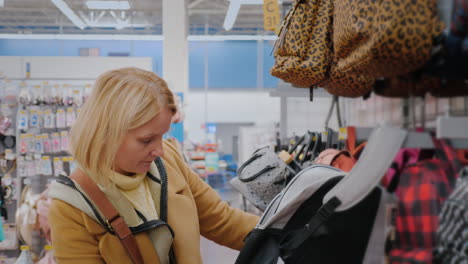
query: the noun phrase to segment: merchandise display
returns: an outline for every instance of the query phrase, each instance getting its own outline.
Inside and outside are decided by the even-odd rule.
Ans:
[[[91,85],[79,85],[57,84],[51,85],[46,81],[25,81],[12,81],[3,79],[1,106],[0,136],[2,153],[0,157],[1,181],[1,215],[6,222],[3,226],[4,239],[0,244],[1,250],[6,250],[5,263],[15,256],[14,251],[18,252],[18,245],[24,245],[30,248],[22,251],[18,261],[25,264],[31,254],[35,255],[41,252],[42,248],[37,248],[45,243],[50,244],[50,228],[46,218],[48,209],[46,195],[40,195],[32,192],[32,188],[44,190],[47,183],[60,174],[69,174],[76,166],[73,159],[68,152],[68,130],[76,118],[77,113],[91,89]],[[52,251],[48,252],[44,261],[49,261]],[[8,208],[15,208],[12,215],[7,215],[12,211]]]
[[[108,1],[111,6],[93,6],[97,1],[53,1],[52,8],[34,0],[0,1],[0,193],[0,264],[54,264],[87,255],[87,260],[106,263],[145,263],[157,257],[161,264],[193,263],[242,264],[304,263],[468,264],[468,0],[418,0],[368,1],[302,0],[282,1],[270,11],[271,1],[233,1],[219,10],[215,0],[183,1],[186,8],[174,8],[172,1],[127,1]],[[37,13],[59,12],[52,27],[38,14],[32,15],[36,25],[16,25],[3,13],[29,9]],[[215,261],[209,258],[223,251],[204,244],[199,235],[235,251]],[[180,28],[165,23],[182,9],[186,17]],[[251,26],[257,18],[265,28]]]
[[[21,253],[16,262],[14,263],[17,264],[34,264],[30,250],[29,246],[21,246]]]

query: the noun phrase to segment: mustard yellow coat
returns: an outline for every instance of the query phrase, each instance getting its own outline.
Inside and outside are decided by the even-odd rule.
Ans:
[[[243,239],[254,228],[258,221],[258,217],[230,207],[196,174],[189,168],[171,144],[165,142],[163,159],[168,177],[168,223],[172,228],[175,234],[173,245],[178,264],[193,264],[202,263],[200,251],[200,235],[230,248],[239,250],[243,245]],[[105,228],[95,221],[84,212],[61,200],[54,199],[50,209],[49,219],[51,226],[52,242],[58,263],[83,264],[105,263],[120,264],[132,263],[125,250],[117,237],[107,232]],[[159,263],[157,254],[148,235],[144,233],[138,233],[136,239],[145,263]]]

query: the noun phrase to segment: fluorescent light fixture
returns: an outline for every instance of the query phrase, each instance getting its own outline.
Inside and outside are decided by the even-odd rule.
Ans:
[[[259,5],[263,4],[263,0],[230,0],[230,2],[224,22],[223,27],[224,29],[228,31],[232,28],[234,24],[240,9],[241,4],[242,5]]]
[[[128,1],[87,1],[86,4],[89,9],[108,10],[128,10],[130,9],[130,5]]]
[[[237,17],[238,13],[240,9],[240,2],[237,0],[231,0],[227,12],[224,22],[223,27],[225,30],[229,30],[232,29],[233,26]]]
[[[62,0],[51,0],[51,2],[55,4],[58,9],[61,10],[64,15],[76,26],[81,29],[83,29],[87,26],[86,25],[81,18],[79,18],[71,8]]]
[[[132,35],[116,34],[110,35],[76,34],[64,34],[60,35],[46,34],[0,34],[0,39],[16,39],[39,40],[51,40],[49,39],[56,40],[134,40],[157,41],[161,41],[165,38],[161,35]],[[272,35],[218,35],[220,36],[212,35],[188,35],[188,41],[247,41],[270,40],[276,40],[278,36]]]

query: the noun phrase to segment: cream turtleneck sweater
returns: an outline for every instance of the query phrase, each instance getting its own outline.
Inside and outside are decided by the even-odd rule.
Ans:
[[[146,174],[136,174],[132,176],[128,176],[113,172],[109,178],[118,188],[122,193],[138,211],[142,213],[148,220],[159,219],[158,215],[151,193],[148,183],[148,177],[146,177]]]

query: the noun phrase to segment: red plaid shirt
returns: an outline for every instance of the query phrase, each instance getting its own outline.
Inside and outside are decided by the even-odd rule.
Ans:
[[[407,166],[402,173],[400,177],[400,182],[396,193],[399,199],[396,221],[396,226],[397,234],[394,246],[390,253],[389,257],[390,263],[399,264],[432,263],[433,249],[436,243],[436,233],[438,226],[438,216],[441,210],[442,204],[453,190],[457,175],[462,167],[453,149],[445,142],[441,140],[434,140],[437,150],[437,155],[440,159],[434,159],[426,160]]]

